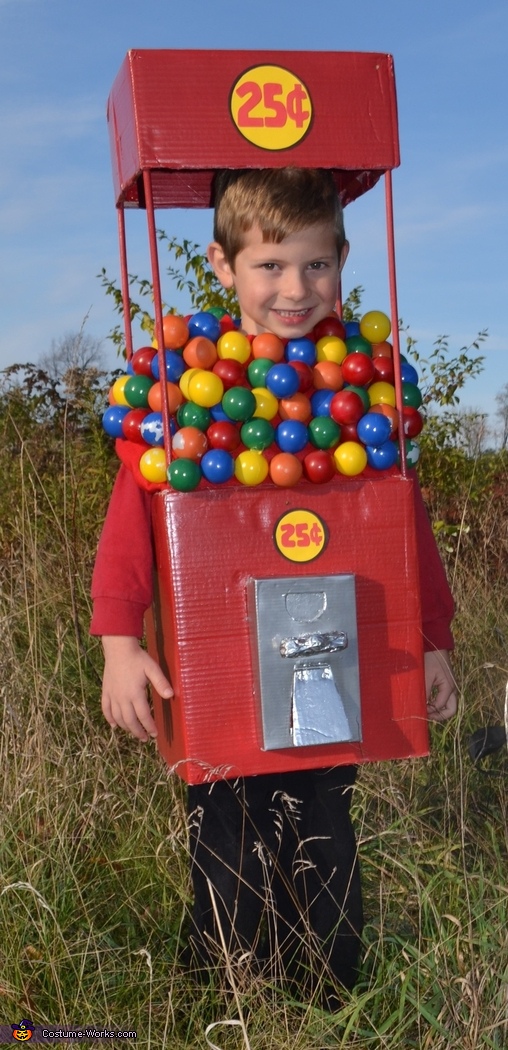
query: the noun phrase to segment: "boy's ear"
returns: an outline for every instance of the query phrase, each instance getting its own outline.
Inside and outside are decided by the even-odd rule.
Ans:
[[[339,274],[341,273],[347,259],[349,252],[349,242],[345,241],[342,249],[339,261]]]
[[[208,246],[207,253],[207,258],[217,278],[225,289],[231,289],[234,285],[234,275],[232,267],[227,261],[223,250],[221,246],[218,242],[213,242]]]

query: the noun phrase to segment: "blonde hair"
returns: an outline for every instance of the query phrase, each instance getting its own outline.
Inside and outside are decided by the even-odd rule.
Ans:
[[[265,242],[280,243],[284,238],[309,226],[329,222],[335,233],[339,259],[345,242],[343,215],[333,174],[330,170],[287,167],[283,168],[232,170],[219,171],[215,175],[212,186],[212,202],[215,208],[214,223],[214,240],[220,244],[227,262],[233,267],[236,256],[243,246],[243,235],[256,225],[260,228]]]

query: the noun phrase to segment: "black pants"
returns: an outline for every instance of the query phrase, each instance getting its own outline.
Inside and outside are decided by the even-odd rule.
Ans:
[[[349,812],[352,788],[356,775],[355,766],[260,776],[189,787],[188,795],[192,882],[194,891],[191,937],[195,961],[203,967],[216,966],[224,954],[224,944],[230,958],[240,958],[273,977],[287,979],[311,990],[325,978],[351,988],[357,979],[363,916],[357,849]]]

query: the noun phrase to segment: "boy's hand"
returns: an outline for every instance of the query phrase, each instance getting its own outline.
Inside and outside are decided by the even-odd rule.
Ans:
[[[450,660],[448,650],[435,650],[424,654],[425,679],[428,719],[436,721],[444,721],[454,716],[457,710],[457,687]]]
[[[119,727],[127,731],[140,740],[145,741],[158,734],[151,712],[147,697],[147,685],[151,684],[162,697],[169,698],[174,694],[172,688],[159,666],[141,646],[137,638],[122,636],[104,636],[102,640],[105,658],[102,694],[102,712],[112,728]]]

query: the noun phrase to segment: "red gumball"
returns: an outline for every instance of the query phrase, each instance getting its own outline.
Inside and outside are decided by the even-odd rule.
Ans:
[[[239,361],[232,358],[224,358],[216,361],[211,370],[223,381],[224,390],[232,389],[230,388],[244,385],[245,379],[245,366]]]
[[[145,409],[137,408],[128,412],[124,417],[121,424],[122,430],[124,437],[130,441],[140,444],[148,448],[150,447],[144,440],[141,434],[141,425],[146,416],[149,414]]]
[[[393,348],[391,343],[386,341],[376,344],[372,344],[372,357],[374,358],[380,356],[388,357],[392,357],[393,353]]]
[[[424,425],[424,421],[420,412],[415,408],[411,406],[403,406],[402,411],[404,435],[408,438],[414,438],[418,436],[422,430]]]
[[[357,427],[355,423],[349,423],[351,424],[342,425],[341,430],[340,443],[348,441],[354,441],[358,442],[359,440],[357,432]]]
[[[336,469],[332,455],[327,450],[320,450],[316,449],[306,454],[303,461],[303,470],[308,480],[316,484],[321,484],[329,481],[336,475]]]
[[[298,374],[299,378],[299,392],[304,393],[312,388],[314,380],[312,369],[309,365],[301,361],[292,361],[291,365]]]
[[[346,337],[346,330],[344,324],[337,315],[333,314],[326,317],[318,323],[313,330],[313,336],[315,343],[319,339],[329,335],[336,336],[344,341]]]
[[[381,381],[393,384],[394,382],[394,366],[392,358],[388,356],[380,356],[372,357],[372,361],[374,369],[374,381]]]
[[[351,390],[339,390],[330,401],[330,416],[340,425],[356,424],[365,412],[364,404],[359,394]]]
[[[234,423],[225,421],[218,421],[211,424],[206,432],[210,448],[221,449],[231,452],[237,449],[240,444],[241,439],[239,430]]]
[[[157,352],[153,347],[143,347],[134,352],[130,362],[135,374],[140,375],[144,375],[152,379],[153,378],[153,374],[151,370],[151,363]]]
[[[360,353],[349,353],[342,362],[342,371],[344,382],[359,386],[367,386],[373,379],[375,374],[373,361],[371,357],[366,354]]]

